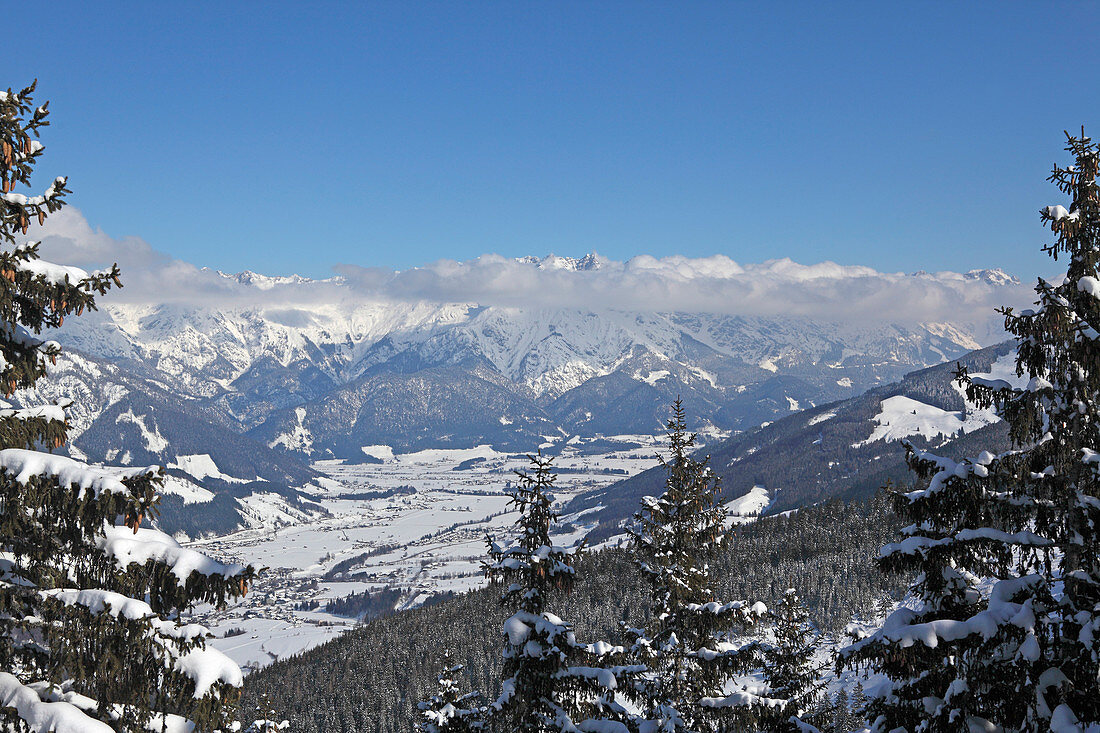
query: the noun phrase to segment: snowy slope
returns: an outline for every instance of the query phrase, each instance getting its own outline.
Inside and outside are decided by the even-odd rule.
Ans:
[[[183,531],[191,535],[228,531],[240,526],[258,526],[264,519],[248,509],[250,498],[286,506],[279,510],[304,518],[314,511],[304,503],[319,475],[293,456],[287,456],[210,419],[211,413],[198,408],[197,400],[178,395],[163,382],[138,376],[117,364],[69,349],[49,368],[49,378],[38,382],[33,390],[18,390],[7,402],[16,406],[39,405],[67,397],[74,401],[68,411],[70,443],[60,450],[90,462],[120,465],[160,465],[167,469],[163,494],[161,527],[170,532]]]
[[[847,399],[807,409],[706,446],[703,453],[710,456],[710,465],[719,477],[729,508],[745,514],[744,506],[772,514],[831,499],[866,497],[889,482],[900,483],[912,480],[905,465],[903,439],[920,446],[935,447],[938,454],[952,456],[972,455],[984,450],[995,452],[1009,448],[1005,425],[992,411],[975,409],[953,381],[954,361],[914,372],[899,381]],[[572,513],[589,512],[588,516],[601,524],[591,539],[599,541],[618,532],[619,523],[633,514],[641,496],[658,492],[665,476],[660,469],[654,469],[574,499],[564,510]],[[972,375],[1003,379],[1018,386],[1022,380],[1014,375],[1012,345],[1007,342],[959,357]]]
[[[879,441],[896,441],[915,436],[933,438],[971,432],[996,421],[996,416],[987,411],[949,411],[898,394],[882,401],[881,410],[874,418],[876,425],[870,436],[866,440],[855,443],[852,447],[858,447]]]
[[[973,432],[1001,420],[992,409],[980,409],[965,399],[965,392],[958,384],[952,384],[966,404],[961,410],[947,410],[901,395],[885,398],[881,403],[881,410],[874,418],[876,425],[870,436],[865,440],[854,443],[852,447],[858,447],[879,441],[897,441],[916,436],[932,439]],[[1029,379],[1017,375],[1015,369],[1016,351],[1009,351],[994,362],[987,371],[974,373],[970,376],[994,380],[1002,380],[1017,388],[1023,388]]]

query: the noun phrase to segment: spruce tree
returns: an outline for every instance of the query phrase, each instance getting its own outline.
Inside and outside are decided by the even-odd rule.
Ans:
[[[242,679],[239,668],[228,658],[205,645],[206,629],[182,621],[181,612],[197,602],[221,603],[244,592],[253,575],[252,567],[222,565],[180,546],[167,535],[141,525],[155,517],[161,468],[96,468],[53,452],[67,444],[66,403],[0,411],[0,671],[0,728],[61,733],[182,729],[188,717],[199,731],[228,727]],[[63,206],[67,179],[57,177],[41,196],[20,194],[44,149],[37,137],[47,123],[47,105],[32,106],[33,84],[19,92],[0,92],[0,379],[6,395],[33,386],[60,352],[59,344],[38,338],[43,329],[60,327],[65,318],[95,307],[95,297],[120,284],[118,266],[93,273],[40,260],[38,243],[15,244],[33,222],[40,223]]]
[[[799,722],[819,723],[817,714],[821,701],[825,666],[815,662],[814,655],[822,640],[809,621],[809,611],[799,598],[794,589],[787,589],[783,597],[768,614],[775,637],[774,643],[764,647],[763,655],[764,661],[763,676],[767,686],[767,698],[784,701],[782,705],[767,711],[767,729],[777,731],[797,731]]]
[[[481,710],[478,704],[479,692],[462,693],[457,677],[463,671],[464,665],[452,665],[449,653],[444,653],[443,668],[437,680],[438,690],[432,697],[419,703],[418,707],[422,717],[417,729],[423,733],[469,733],[483,727],[481,719]]]
[[[853,731],[864,726],[866,715],[867,697],[861,680],[857,680],[850,698],[849,715]]]
[[[254,720],[248,727],[244,729],[244,733],[279,733],[288,729],[290,725],[288,720],[277,720],[277,713],[269,696],[265,694],[261,696],[256,708],[263,716]]]
[[[715,730],[752,724],[761,708],[777,703],[744,690],[725,696],[723,687],[738,674],[748,671],[760,661],[759,644],[737,640],[732,630],[749,626],[768,610],[763,604],[743,601],[718,602],[710,566],[729,539],[726,508],[718,499],[719,481],[706,463],[691,456],[696,436],[687,432],[685,411],[679,398],[673,405],[673,417],[667,422],[670,456],[658,458],[667,473],[663,495],[643,498],[641,511],[635,517],[637,527],[631,531],[636,561],[651,586],[651,629],[628,629],[634,640],[631,652],[650,669],[639,684],[646,701],[645,715],[663,730]]]
[[[1037,308],[1018,312],[1002,308],[1006,327],[1017,339],[1016,372],[1031,379],[1024,389],[1014,389],[1006,382],[957,373],[971,401],[983,407],[994,406],[1007,422],[1015,450],[996,456],[987,452],[960,463],[908,446],[908,463],[922,481],[918,489],[898,496],[897,508],[909,523],[899,541],[882,549],[882,567],[916,574],[911,590],[921,605],[894,611],[879,630],[843,652],[845,664],[867,664],[889,678],[889,684],[873,693],[867,707],[875,730],[1081,730],[1100,725],[1100,670],[1095,640],[1100,627],[1100,485],[1097,474],[1100,433],[1100,199],[1097,146],[1083,134],[1067,138],[1074,165],[1054,168],[1050,178],[1069,199],[1069,210],[1060,205],[1043,208],[1040,219],[1052,229],[1057,240],[1043,249],[1055,258],[1068,259],[1066,275],[1058,284],[1039,279]]]
[[[849,703],[849,698],[845,688],[841,688],[838,692],[834,700],[832,707],[832,719],[830,724],[827,729],[831,733],[851,733],[855,728],[855,717],[852,715]]]
[[[501,696],[490,706],[489,715],[492,730],[540,733],[549,731],[569,733],[580,730],[625,731],[632,718],[616,696],[630,693],[632,678],[640,669],[622,664],[624,649],[602,641],[582,646],[576,639],[571,625],[546,610],[553,593],[571,590],[578,551],[552,545],[551,529],[559,518],[553,508],[551,459],[540,454],[530,457],[532,473],[517,472],[518,483],[511,491],[511,504],[521,513],[516,523],[518,535],[514,543],[502,547],[489,538],[489,559],[485,571],[492,583],[504,586],[501,601],[514,612],[505,623],[504,674]]]

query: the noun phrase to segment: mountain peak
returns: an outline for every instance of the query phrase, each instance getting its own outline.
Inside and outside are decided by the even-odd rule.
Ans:
[[[1022,282],[1016,277],[999,268],[993,268],[991,269],[979,269],[971,270],[964,274],[964,279],[981,281],[991,285],[999,286],[1006,285],[1018,285]]]
[[[559,256],[552,253],[543,258],[532,256],[527,256],[516,258],[519,263],[533,265],[542,270],[591,271],[600,269],[603,263],[603,258],[593,251],[580,258],[576,258],[565,256]]]
[[[962,274],[961,278],[966,281],[979,282],[994,286],[1020,285],[1021,281],[1015,276],[1010,274],[999,268],[990,268],[986,269],[974,269]],[[933,273],[923,270],[911,272],[909,277],[937,279],[947,275],[949,279],[957,279],[961,276],[956,273]]]
[[[310,283],[313,279],[294,274],[287,276],[276,276],[266,275],[247,270],[237,273],[227,273],[216,269],[217,274],[224,278],[235,281],[243,285],[249,285],[261,290],[268,290],[278,285]]]

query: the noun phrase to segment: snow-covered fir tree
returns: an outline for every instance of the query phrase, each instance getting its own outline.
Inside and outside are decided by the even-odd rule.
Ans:
[[[711,565],[728,539],[726,506],[718,501],[718,480],[706,463],[691,456],[696,436],[687,432],[685,411],[679,399],[667,425],[670,448],[669,458],[659,458],[667,473],[663,495],[643,498],[643,510],[636,515],[637,527],[632,532],[636,561],[651,585],[651,629],[628,629],[634,640],[631,653],[650,670],[638,683],[645,697],[645,716],[661,730],[700,731],[749,728],[763,711],[782,703],[743,689],[727,695],[724,686],[737,675],[751,670],[761,660],[759,643],[739,639],[732,631],[750,626],[768,611],[764,604],[741,601],[722,603],[716,600]]]
[[[849,713],[852,723],[852,729],[855,730],[865,727],[866,721],[866,715],[867,699],[861,680],[857,680],[850,698]]]
[[[222,565],[179,545],[167,535],[140,525],[155,516],[161,468],[97,468],[51,452],[67,444],[66,402],[21,409],[0,409],[0,729],[64,733],[194,729],[208,731],[229,725],[242,680],[239,668],[218,651],[205,647],[206,628],[181,622],[180,611],[198,602],[219,603],[244,593],[255,572],[251,567]],[[37,338],[41,330],[60,326],[65,318],[95,307],[95,296],[120,283],[117,266],[94,273],[41,260],[36,242],[16,246],[17,237],[63,206],[67,180],[57,177],[41,195],[21,194],[43,149],[37,135],[47,124],[47,105],[32,105],[33,85],[18,92],[0,91],[0,383],[8,397],[17,389],[33,387],[60,352],[59,344]]]
[[[642,668],[623,663],[624,649],[602,641],[585,645],[578,642],[570,625],[546,609],[552,593],[568,591],[573,585],[577,551],[553,545],[550,530],[559,518],[553,508],[551,459],[538,454],[530,457],[532,473],[518,472],[518,483],[511,491],[511,503],[519,512],[516,542],[503,546],[489,539],[489,559],[485,572],[493,583],[503,585],[502,602],[515,613],[504,624],[505,648],[502,693],[488,709],[492,730],[537,733],[545,731],[572,733],[578,730],[625,731],[632,718],[616,695],[631,693],[632,679]]]
[[[1068,261],[1065,277],[1056,284],[1039,279],[1037,308],[1017,312],[1004,308],[1006,329],[1017,337],[1016,374],[1031,378],[1024,389],[1014,389],[1005,381],[958,375],[973,403],[995,407],[1008,423],[1016,450],[995,457],[987,452],[959,463],[908,447],[909,464],[923,481],[917,490],[898,496],[898,511],[910,522],[899,541],[882,549],[882,567],[916,573],[912,590],[920,605],[894,611],[881,629],[842,652],[848,665],[866,664],[887,676],[889,683],[870,693],[868,709],[875,731],[1039,731],[1100,730],[1100,690],[1097,642],[1100,620],[1100,478],[1100,233],[1100,196],[1097,146],[1083,134],[1067,142],[1075,161],[1070,167],[1055,167],[1051,179],[1069,199],[1069,206],[1048,206],[1040,214],[1057,239],[1044,250]]]
[[[419,703],[418,707],[421,713],[418,729],[422,733],[467,733],[483,728],[482,710],[479,704],[480,695],[478,691],[463,693],[457,677],[463,672],[464,666],[460,664],[451,664],[450,653],[444,653],[443,668],[437,680],[438,690],[432,697]]]
[[[855,719],[850,710],[849,699],[846,689],[842,687],[837,693],[829,707],[829,714],[830,720],[823,730],[827,733],[850,733],[854,728]]]
[[[280,733],[288,729],[291,726],[288,720],[279,720],[278,715],[273,702],[268,696],[264,695],[261,700],[261,705],[262,717],[255,719],[248,727],[244,729],[244,733]]]
[[[763,654],[764,661],[763,676],[767,686],[766,697],[784,701],[782,705],[768,711],[766,728],[775,731],[794,731],[800,729],[792,719],[815,724],[822,723],[821,708],[825,666],[815,661],[815,652],[822,644],[822,637],[809,621],[809,611],[793,589],[787,589],[782,599],[768,612],[767,619],[771,623],[775,639],[773,643],[764,647]]]

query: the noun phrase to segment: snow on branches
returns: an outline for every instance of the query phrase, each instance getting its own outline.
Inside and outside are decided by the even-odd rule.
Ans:
[[[933,730],[1076,731],[1100,729],[1100,652],[1095,641],[1100,620],[1100,482],[1094,457],[1100,446],[1100,285],[1100,185],[1096,182],[1100,158],[1096,144],[1083,135],[1066,137],[1074,165],[1055,168],[1050,178],[1069,199],[1070,208],[1052,204],[1039,212],[1057,239],[1043,249],[1053,257],[1068,256],[1067,271],[1059,286],[1039,279],[1036,308],[1018,312],[1002,308],[1006,328],[1017,340],[1016,374],[1031,377],[1026,389],[1014,389],[1006,382],[972,377],[960,366],[956,376],[970,400],[982,408],[994,407],[1007,423],[1016,449],[997,456],[987,453],[959,462],[908,447],[908,464],[923,484],[917,490],[895,496],[898,511],[910,522],[900,540],[883,548],[879,563],[885,569],[913,573],[917,607],[897,609],[877,631],[841,652],[841,665],[867,665],[885,676],[869,701],[874,730]]]
[[[633,638],[632,655],[649,670],[639,681],[639,690],[646,702],[646,717],[660,723],[662,730],[696,730],[729,724],[746,726],[755,721],[763,709],[783,705],[748,690],[724,691],[728,681],[760,664],[762,647],[755,641],[738,641],[730,630],[749,627],[768,612],[765,604],[740,601],[722,604],[716,600],[710,564],[728,539],[725,505],[718,501],[719,482],[706,463],[692,456],[696,436],[687,433],[685,410],[678,399],[668,426],[670,457],[660,459],[667,473],[663,495],[642,499],[642,511],[635,516],[638,528],[632,531],[635,560],[650,582],[653,604],[651,629],[627,629]]]
[[[256,572],[251,567],[226,566],[180,546],[161,532],[139,526],[156,515],[157,493],[164,472],[159,468],[110,468],[92,466],[52,452],[67,443],[66,401],[50,405],[0,410],[0,670],[0,726],[45,733],[76,731],[212,730],[229,728],[242,679],[240,670],[228,657],[206,646],[207,629],[183,622],[182,612],[199,601],[220,603],[244,593]],[[32,107],[33,85],[19,92],[0,92],[0,242],[8,243],[0,251],[0,384],[6,394],[35,385],[61,350],[58,343],[37,338],[43,329],[59,327],[67,316],[95,308],[95,297],[120,284],[117,266],[93,273],[40,260],[37,242],[13,246],[34,219],[41,223],[64,204],[65,178],[57,178],[43,194],[29,196],[13,190],[28,183],[34,164],[45,148],[35,139],[47,124],[47,105]]]
[[[510,731],[605,731],[609,733],[626,733],[631,716],[617,695],[631,693],[632,677],[644,669],[626,662],[624,648],[601,642],[586,645],[578,642],[570,625],[546,609],[553,593],[569,591],[575,576],[575,561],[579,551],[555,546],[551,540],[551,528],[559,519],[553,508],[551,460],[539,454],[531,457],[532,473],[518,472],[518,484],[512,491],[511,503],[519,512],[516,541],[504,547],[489,539],[489,560],[484,570],[493,583],[505,586],[501,601],[515,612],[504,624],[504,678],[501,694],[486,711],[495,728]]]
[[[464,668],[461,664],[454,665],[450,664],[450,655],[448,651],[444,656],[443,668],[437,680],[438,692],[430,698],[417,704],[421,717],[418,727],[419,733],[466,733],[482,729],[484,725],[484,709],[479,703],[481,694],[477,691],[462,694],[457,678]]]

